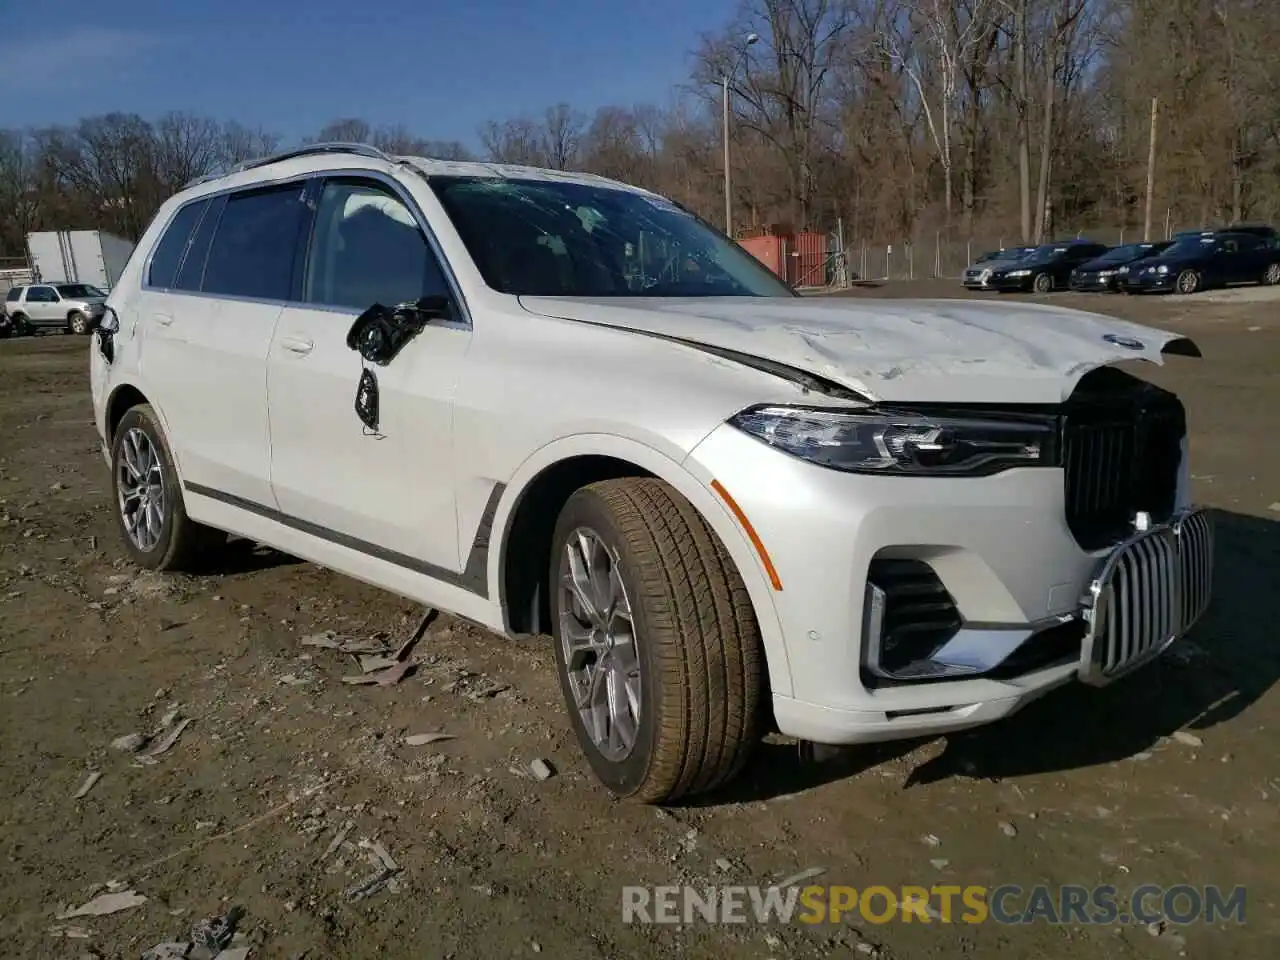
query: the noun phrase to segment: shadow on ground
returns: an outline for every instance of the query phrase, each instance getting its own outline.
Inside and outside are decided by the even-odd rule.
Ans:
[[[1210,608],[1188,637],[1157,662],[1101,690],[1074,684],[1052,693],[1005,720],[946,738],[945,750],[912,771],[905,786],[936,782],[952,776],[997,779],[1095,766],[1131,757],[1180,729],[1202,730],[1236,718],[1266,693],[1280,677],[1280,644],[1274,640],[1280,617],[1280,522],[1214,509],[1215,539],[1214,589]],[[922,741],[916,740],[843,749],[827,762],[803,761],[794,744],[765,743],[744,775],[723,790],[694,803],[710,805],[768,799],[849,777],[915,749]]]

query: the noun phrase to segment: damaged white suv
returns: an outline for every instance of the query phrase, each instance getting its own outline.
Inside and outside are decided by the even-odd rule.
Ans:
[[[724,236],[666,198],[598,177],[532,169],[385,156],[365,147],[321,144],[190,186],[162,206],[114,291],[91,353],[92,393],[125,547],[137,563],[162,570],[190,564],[231,531],[506,633],[550,632],[571,722],[594,771],[614,793],[657,802],[716,787],[736,773],[768,725],[810,743],[848,744],[947,732],[1002,718],[1050,689],[1075,680],[1101,685],[1154,658],[1198,619],[1210,597],[1212,546],[1208,516],[1189,505],[1185,411],[1175,396],[1114,367],[1117,361],[1199,353],[1186,338],[1100,316],[1038,305],[800,297]]]

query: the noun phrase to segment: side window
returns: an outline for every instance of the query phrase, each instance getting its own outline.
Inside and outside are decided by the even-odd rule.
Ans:
[[[207,204],[208,200],[200,200],[188,204],[178,210],[157,245],[150,264],[147,280],[149,286],[165,289],[172,287],[181,260],[191,234]]]
[[[286,186],[252,190],[232,195],[228,198],[211,244],[204,272],[202,291],[209,293],[258,299],[283,300],[290,298],[295,250],[305,210],[302,200],[304,184],[295,183]]]
[[[306,302],[363,311],[375,303],[389,306],[431,295],[448,295],[449,291],[443,272],[409,208],[393,193],[375,182],[358,179],[331,179],[324,184],[317,206],[314,232],[306,267],[304,297]]]
[[[6,302],[17,302],[20,298],[23,288],[19,286],[10,289],[6,297]]]
[[[49,287],[38,286],[29,288],[27,296],[27,302],[53,303],[58,302],[59,298],[53,289]]]
[[[214,232],[218,225],[225,198],[219,197],[211,202],[200,223],[187,246],[187,251],[173,285],[175,289],[189,291],[200,291],[206,262]]]

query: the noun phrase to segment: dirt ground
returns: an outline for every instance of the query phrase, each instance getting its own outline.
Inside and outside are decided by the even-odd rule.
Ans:
[[[1205,355],[1148,373],[1181,393],[1190,413],[1196,497],[1218,509],[1216,600],[1188,645],[1103,692],[1070,686],[1000,724],[952,738],[844,752],[826,763],[800,762],[794,743],[772,737],[739,784],[698,804],[665,810],[614,802],[594,783],[563,715],[546,638],[510,643],[444,616],[417,646],[418,672],[387,688],[342,684],[357,668],[350,656],[300,642],[321,631],[399,641],[421,614],[412,604],[305,563],[245,544],[211,576],[146,575],[123,561],[91,420],[85,339],[56,335],[0,342],[0,860],[0,956],[136,958],[159,941],[185,940],[194,922],[240,904],[253,957],[454,958],[544,955],[554,958],[873,957],[1271,957],[1280,932],[1280,768],[1275,737],[1280,726],[1280,454],[1272,444],[1280,416],[1280,320],[1276,302],[1058,295],[1043,299],[1163,325],[1195,336]],[[1154,927],[845,922],[828,927],[624,925],[620,911],[623,885],[771,883],[807,868],[824,868],[820,883],[867,885],[1136,884],[1247,886],[1247,923]],[[147,765],[111,743],[127,733],[151,734],[173,709],[191,721],[169,751]],[[115,915],[58,921],[56,913],[106,892],[120,882],[148,899]],[[365,840],[377,840],[400,868],[390,884],[354,901],[347,892],[377,871]],[[960,296],[955,283],[904,283],[854,291],[853,296]],[[444,730],[455,740],[407,746],[405,735]],[[537,757],[556,771],[541,782],[527,773]],[[90,770],[102,777],[76,800]]]

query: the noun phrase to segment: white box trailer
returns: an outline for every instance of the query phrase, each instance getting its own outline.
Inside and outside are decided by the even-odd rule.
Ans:
[[[39,282],[76,282],[87,283],[108,291],[117,282],[135,246],[132,242],[102,231],[90,230],[46,231],[29,233],[26,238],[34,279]]]

